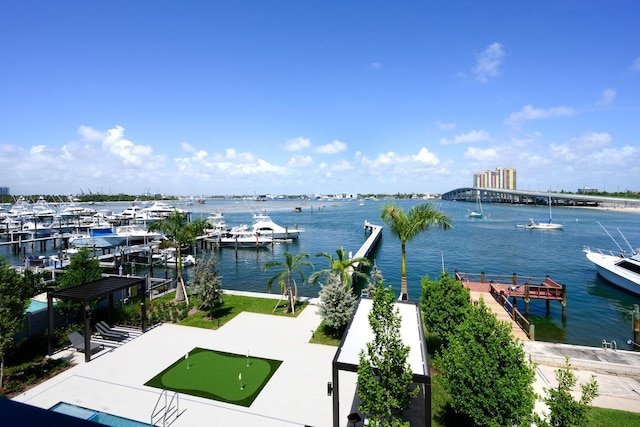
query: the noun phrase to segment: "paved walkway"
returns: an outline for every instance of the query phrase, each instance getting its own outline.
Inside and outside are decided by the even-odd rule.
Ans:
[[[640,412],[640,353],[631,351],[596,348],[555,343],[537,342],[524,342],[524,349],[531,361],[537,364],[535,389],[537,393],[544,395],[544,388],[557,387],[558,383],[555,376],[556,370],[565,363],[565,356],[570,357],[570,362],[578,380],[577,391],[580,385],[588,381],[593,374],[599,384],[599,396],[593,401],[593,406],[616,409],[633,412]],[[537,410],[543,410],[542,405],[538,405]]]

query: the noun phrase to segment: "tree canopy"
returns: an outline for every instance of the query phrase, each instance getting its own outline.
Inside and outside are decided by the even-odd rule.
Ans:
[[[395,305],[396,299],[391,287],[387,288],[381,287],[373,291],[373,303],[369,318],[369,323],[373,333],[373,341],[366,344],[366,349],[360,350],[357,385],[357,393],[361,400],[360,411],[368,415],[375,425],[390,427],[409,425],[402,420],[402,414],[410,405],[412,399],[417,395],[419,388],[413,385],[413,377],[408,361],[410,347],[404,344],[400,333],[401,319],[399,311]]]
[[[56,277],[56,290],[60,290],[98,280],[102,277],[102,272],[98,258],[92,258],[88,249],[85,247],[79,249],[77,254],[72,257],[69,266],[65,269],[65,273],[61,274]],[[68,314],[77,313],[81,308],[81,304],[77,302],[62,300],[55,305],[57,311],[64,314]]]
[[[452,229],[451,219],[448,215],[438,210],[432,202],[412,206],[406,214],[403,209],[393,203],[389,203],[384,206],[381,217],[389,228],[389,232],[400,240],[401,244],[401,300],[408,300],[408,294],[406,266],[406,243],[410,241],[419,234],[433,228],[438,228],[444,230]]]
[[[576,401],[572,394],[572,390],[577,382],[576,376],[571,370],[570,359],[566,357],[564,366],[556,371],[556,379],[559,385],[555,388],[545,388],[546,395],[542,400],[549,406],[549,415],[547,419],[542,418],[536,414],[536,425],[542,427],[581,427],[589,425],[589,416],[590,404],[598,395],[598,385],[593,374],[588,382],[581,384],[581,395],[580,399]]]
[[[447,346],[451,336],[467,316],[471,307],[468,290],[446,272],[440,275],[439,280],[430,280],[428,275],[424,277],[421,282],[421,290],[420,305],[425,326],[429,332],[437,335],[442,345]]]
[[[270,292],[273,282],[277,282],[280,290],[286,296],[288,301],[287,308],[287,313],[293,313],[295,310],[295,304],[298,298],[298,285],[295,279],[296,273],[300,279],[302,285],[306,280],[305,269],[308,268],[313,269],[313,265],[308,261],[309,255],[306,253],[301,253],[294,256],[288,252],[284,252],[284,262],[274,261],[270,261],[265,264],[263,268],[265,272],[273,268],[281,270],[267,281],[267,288]]]
[[[318,313],[322,318],[327,328],[333,331],[334,336],[338,336],[348,323],[355,308],[357,300],[352,291],[344,286],[336,274],[329,276],[326,284],[322,286],[319,295]]]
[[[200,309],[208,311],[212,318],[217,305],[222,303],[223,294],[221,278],[218,274],[216,267],[215,255],[211,254],[207,257],[203,257],[197,265],[195,271],[192,281],[192,292],[200,297]]]
[[[316,283],[321,276],[325,276],[328,280],[329,275],[335,275],[346,288],[351,289],[353,282],[352,278],[353,276],[365,278],[368,276],[357,269],[357,263],[367,267],[372,263],[366,258],[362,257],[352,258],[348,258],[345,249],[341,247],[335,251],[336,255],[335,257],[328,253],[324,252],[316,254],[317,257],[323,257],[327,259],[329,263],[329,267],[315,272],[310,276],[309,281],[314,284]]]
[[[451,397],[451,414],[457,422],[475,426],[503,426],[530,425],[535,398],[532,385],[535,378],[534,367],[526,359],[522,343],[514,340],[510,333],[510,325],[497,320],[481,300],[472,305],[468,314],[451,337],[448,346],[444,348],[442,356],[443,376],[445,387]]]
[[[29,305],[29,301],[32,295],[27,283],[22,276],[17,273],[3,258],[0,258],[0,387],[1,389],[4,377],[4,358],[6,350],[14,344],[14,336],[24,328],[25,324],[25,312]]]
[[[177,251],[177,287],[175,301],[185,301],[184,284],[182,276],[182,258],[181,254],[182,246],[193,244],[196,240],[197,236],[203,234],[208,225],[206,219],[198,218],[190,222],[184,214],[176,210],[167,217],[161,220],[153,222],[148,226],[149,231],[160,231],[169,239]]]

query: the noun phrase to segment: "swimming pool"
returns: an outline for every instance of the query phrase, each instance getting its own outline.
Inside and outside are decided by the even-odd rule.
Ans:
[[[151,426],[151,424],[141,422],[117,416],[107,413],[93,410],[75,405],[64,402],[59,402],[48,410],[95,422],[104,425],[114,427],[134,427]]]
[[[31,313],[42,310],[47,308],[47,302],[40,301],[33,299],[31,299],[29,306],[26,311],[27,312]]]

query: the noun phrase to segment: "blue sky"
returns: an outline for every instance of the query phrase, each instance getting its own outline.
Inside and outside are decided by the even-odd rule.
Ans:
[[[502,1],[160,1],[22,1],[0,3],[0,186],[9,186],[13,194],[60,194],[88,192],[140,194],[146,191],[183,195],[442,192],[472,184],[472,173],[503,167],[517,168],[518,189],[570,191],[586,186],[612,191],[639,191],[640,154],[640,2],[628,0]]]

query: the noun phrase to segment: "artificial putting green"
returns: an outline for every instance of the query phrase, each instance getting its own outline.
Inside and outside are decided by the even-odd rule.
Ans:
[[[195,348],[149,381],[144,385],[177,392],[249,407],[280,365],[281,361],[223,352],[199,348]]]

